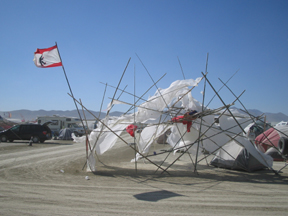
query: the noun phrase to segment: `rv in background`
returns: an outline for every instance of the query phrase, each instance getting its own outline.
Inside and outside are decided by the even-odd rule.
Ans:
[[[51,116],[42,116],[37,118],[37,120],[38,124],[42,124],[41,125],[47,122],[51,122],[48,126],[54,134],[54,135],[58,135],[60,130],[65,128],[69,128],[75,135],[76,136],[81,136],[85,134],[85,130],[80,125],[81,121],[79,118],[71,117],[62,117],[55,115]]]

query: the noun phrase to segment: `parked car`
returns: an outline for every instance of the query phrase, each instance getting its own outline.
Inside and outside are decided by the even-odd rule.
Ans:
[[[41,124],[20,124],[12,127],[6,130],[0,132],[0,141],[2,142],[6,142],[9,140],[11,143],[15,140],[28,140],[32,139],[34,143],[38,143],[39,141],[42,143],[46,140],[52,139],[51,138],[51,131],[47,124],[39,125]]]

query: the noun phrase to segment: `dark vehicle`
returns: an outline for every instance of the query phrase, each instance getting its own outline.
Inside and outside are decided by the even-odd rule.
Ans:
[[[0,132],[0,141],[3,142],[7,142],[8,139],[11,143],[15,140],[29,140],[32,138],[33,143],[38,143],[39,141],[42,143],[46,140],[52,139],[51,138],[51,131],[47,124],[39,125],[41,124],[21,124],[13,126],[9,129]]]

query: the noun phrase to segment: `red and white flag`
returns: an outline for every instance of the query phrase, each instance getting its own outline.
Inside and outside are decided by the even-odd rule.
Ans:
[[[62,66],[62,64],[58,51],[57,45],[54,46],[49,48],[43,49],[37,49],[35,53],[34,51],[34,58],[33,60],[36,66],[41,68],[52,67]]]

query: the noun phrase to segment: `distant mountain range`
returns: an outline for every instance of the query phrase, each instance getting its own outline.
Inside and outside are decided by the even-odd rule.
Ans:
[[[5,118],[18,119],[22,120],[23,119],[26,121],[32,121],[36,120],[37,117],[42,116],[51,116],[56,115],[70,117],[79,117],[77,110],[68,110],[64,111],[60,110],[50,110],[52,111],[40,110],[34,111],[22,109],[23,110],[7,111],[0,111],[0,115]],[[264,114],[263,116],[266,116],[266,120],[273,125],[281,121],[288,121],[288,116],[282,113],[264,113]],[[99,116],[99,112],[95,111],[91,111],[92,114],[88,113],[90,112],[85,111],[85,116],[87,120],[94,120],[96,115],[96,117],[100,116],[100,119],[104,118],[106,114],[106,113],[101,112]],[[260,116],[263,112],[260,111],[255,109],[249,109],[248,112],[254,116]],[[110,113],[111,116],[119,116],[124,113],[115,111]],[[79,110],[82,117],[83,119],[84,117],[82,110]],[[240,113],[241,112],[239,108],[234,107],[231,109],[238,109]]]
[[[288,121],[288,116],[280,112],[278,113],[264,113],[256,109],[248,109],[247,111],[252,115],[256,117],[262,115],[263,117],[266,116],[266,121],[271,124],[274,125],[282,121]],[[237,109],[240,113],[244,113],[241,110],[235,107],[230,108],[233,109]]]
[[[9,119],[9,115],[11,119],[23,119],[26,121],[33,121],[37,119],[37,117],[44,116],[51,116],[55,115],[69,117],[79,117],[77,110],[68,110],[64,111],[62,110],[52,110],[48,111],[44,110],[40,110],[34,111],[22,109],[23,110],[18,110],[6,112],[0,111],[0,115],[4,117],[5,118]],[[99,112],[93,111],[91,111],[92,114],[88,113],[90,112],[85,111],[85,118],[91,120],[96,118],[93,116],[99,117],[100,119],[105,117],[106,113],[101,112],[99,116]],[[117,112],[111,112],[110,115],[113,116],[119,116],[123,113]],[[79,110],[81,117],[84,118],[83,111]]]

